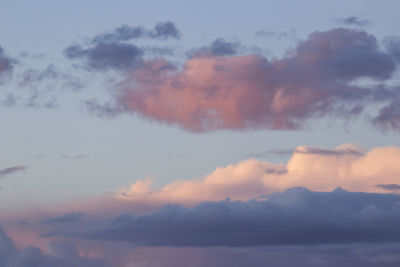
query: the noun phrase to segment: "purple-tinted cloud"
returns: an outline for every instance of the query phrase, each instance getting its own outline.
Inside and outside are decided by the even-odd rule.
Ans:
[[[341,189],[337,189],[331,192],[318,192],[310,191],[304,188],[293,188],[282,193],[270,195],[267,201],[260,201],[252,200],[245,202],[237,201],[205,202],[193,208],[187,208],[177,205],[168,205],[156,211],[146,215],[136,216],[125,214],[114,219],[109,226],[103,229],[93,230],[83,234],[77,234],[82,238],[109,241],[122,241],[131,243],[138,246],[198,246],[202,247],[215,246],[243,247],[285,245],[335,244],[400,242],[400,231],[397,227],[400,221],[399,195],[348,192]]]
[[[0,169],[0,177],[4,177],[4,176],[12,174],[18,172],[27,170],[25,166],[12,166],[14,167],[9,167],[4,169]]]
[[[140,114],[144,117],[166,123],[178,125],[189,131],[198,132],[222,129],[250,129],[257,128],[280,129],[294,129],[301,128],[307,119],[325,115],[329,113],[342,116],[357,115],[362,111],[362,103],[385,100],[397,93],[385,88],[366,88],[350,84],[364,77],[380,81],[388,80],[397,68],[392,55],[381,50],[375,37],[363,31],[339,28],[311,34],[307,40],[301,42],[282,59],[271,61],[259,55],[193,57],[186,62],[181,70],[163,67],[171,65],[164,60],[147,61],[131,73],[128,79],[122,83],[117,99],[117,104],[126,111]]]
[[[350,17],[343,18],[338,20],[339,22],[344,24],[346,25],[353,26],[357,26],[361,27],[370,25],[372,23],[369,20],[361,19],[355,16],[348,16]]]
[[[74,212],[66,214],[63,215],[45,219],[45,223],[73,223],[81,221],[82,219],[85,215],[85,213],[81,212]]]
[[[2,47],[0,45],[0,79],[3,74],[11,73],[10,72],[12,71],[15,60],[12,59],[6,55]]]
[[[373,119],[373,123],[377,126],[385,130],[400,130],[400,98],[398,99],[393,101],[384,107],[380,109],[378,115]]]
[[[231,56],[236,54],[239,52],[240,44],[237,42],[233,42],[227,41],[221,38],[217,38],[208,46],[203,47],[196,49],[195,49],[189,53],[192,56]]]
[[[158,22],[151,30],[141,26],[133,27],[126,25],[117,28],[111,33],[105,33],[94,36],[91,40],[89,46],[85,47],[77,44],[67,47],[64,51],[64,55],[70,59],[80,59],[85,61],[88,68],[92,70],[103,71],[109,70],[128,71],[140,66],[143,62],[143,57],[145,53],[166,54],[172,53],[168,47],[140,47],[127,41],[136,39],[145,38],[164,40],[171,38],[175,39],[179,39],[181,35],[173,22]]]
[[[76,249],[74,245],[57,243],[51,244],[51,248],[52,254],[46,254],[36,247],[28,247],[22,250],[19,250],[11,239],[7,235],[0,225],[0,266],[9,267],[56,267],[68,267],[72,266],[83,267],[106,267],[110,265],[103,260],[91,258],[85,256],[81,257]]]
[[[181,35],[180,31],[177,28],[174,23],[170,21],[160,22],[155,25],[153,29],[148,29],[142,26],[133,26],[123,25],[119,27],[114,29],[112,33],[105,33],[94,36],[91,40],[91,42],[96,44],[106,42],[122,42],[129,41],[135,39],[145,38],[156,39],[166,39],[170,38],[175,39],[180,39]]]

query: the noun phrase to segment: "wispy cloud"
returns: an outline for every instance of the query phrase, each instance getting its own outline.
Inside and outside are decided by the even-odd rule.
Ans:
[[[18,172],[25,171],[27,169],[26,166],[22,166],[23,165],[19,166],[15,166],[2,169],[0,169],[0,177],[2,177],[13,174]]]
[[[80,221],[85,215],[85,213],[81,212],[74,212],[70,213],[58,216],[45,219],[44,223],[72,223]]]

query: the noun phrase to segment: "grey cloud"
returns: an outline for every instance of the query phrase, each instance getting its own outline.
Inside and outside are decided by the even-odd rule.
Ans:
[[[160,22],[155,25],[153,29],[150,30],[144,27],[140,26],[133,26],[123,25],[115,29],[110,33],[106,33],[97,35],[92,38],[91,42],[95,44],[99,43],[108,42],[121,42],[128,41],[134,39],[144,38],[161,39],[169,39],[167,38],[180,39],[181,33],[176,27],[174,23],[170,21],[165,22]]]
[[[396,184],[380,184],[375,186],[378,188],[380,188],[384,190],[391,191],[396,191],[400,190],[400,185]]]
[[[294,153],[307,154],[326,155],[338,156],[347,155],[355,155],[360,156],[364,155],[363,153],[358,150],[349,148],[337,150],[326,149],[309,147],[305,147],[304,149],[297,149],[292,152]]]
[[[189,54],[191,56],[231,56],[237,54],[241,45],[237,42],[233,42],[227,41],[221,38],[217,38],[208,46],[192,50]]]
[[[398,64],[400,64],[400,36],[389,36],[391,37],[386,37],[384,40],[384,44],[386,49],[395,59]]]
[[[93,98],[85,101],[84,104],[88,112],[93,115],[103,118],[111,118],[116,116],[123,112],[122,108],[119,107],[114,105],[113,104],[108,102],[104,103],[99,103],[97,99]]]
[[[5,169],[0,169],[0,177],[1,177],[12,174],[17,172],[24,171],[26,170],[26,166],[12,166],[14,167],[3,168]]]
[[[328,149],[309,147],[304,147],[301,149],[278,149],[270,150],[259,152],[255,152],[247,154],[246,157],[264,158],[272,155],[279,156],[293,155],[295,153],[304,154],[327,155],[336,156],[353,155],[360,156],[364,155],[361,151],[354,149],[349,148],[337,150],[333,149]]]
[[[348,16],[350,17],[343,18],[338,20],[338,22],[342,23],[346,25],[354,26],[358,26],[362,27],[363,26],[367,26],[371,24],[372,23],[368,20],[362,20],[355,16]]]
[[[256,32],[255,35],[261,37],[271,38],[275,38],[279,40],[286,39],[298,40],[296,33],[294,29],[290,30],[292,31],[285,32],[266,30],[261,30]]]
[[[79,212],[73,212],[71,213],[65,214],[63,215],[50,218],[48,218],[43,222],[48,223],[73,223],[81,221],[82,219],[85,215],[85,213]]]
[[[133,69],[139,66],[143,63],[143,55],[148,54],[167,55],[172,53],[171,49],[167,47],[138,47],[137,45],[127,42],[134,39],[146,38],[164,40],[171,38],[175,39],[179,39],[181,35],[173,22],[168,21],[157,23],[152,30],[140,26],[132,27],[127,25],[123,25],[117,28],[112,33],[105,33],[94,36],[91,40],[88,46],[84,46],[77,44],[67,47],[64,51],[64,55],[70,59],[80,59],[85,61],[90,70],[104,71],[111,70],[125,71]]]
[[[387,105],[380,109],[378,115],[372,120],[373,124],[374,124],[380,128],[386,130],[400,130],[400,98],[393,101]]]
[[[272,195],[265,201],[250,200],[246,202],[236,201],[208,202],[202,203],[193,208],[187,208],[177,205],[168,205],[150,214],[139,216],[124,214],[114,219],[108,227],[76,235],[82,238],[110,241],[126,241],[138,246],[197,246],[201,247],[216,246],[241,247],[287,245],[344,244],[357,243],[377,243],[400,242],[400,230],[398,226],[400,219],[399,195],[349,192],[339,189],[329,192],[315,192],[302,188],[293,188],[281,193]]]
[[[128,70],[140,65],[142,61],[142,57],[144,53],[140,48],[133,44],[118,43],[114,42],[99,42],[92,47],[86,48],[86,49],[79,45],[74,45],[69,47],[64,50],[64,54],[71,59],[85,59],[89,68],[95,70],[108,70],[112,69],[121,70]]]
[[[34,83],[43,81],[44,80],[49,79],[53,80],[58,78],[60,77],[60,73],[59,72],[56,68],[54,64],[49,64],[44,70],[30,69],[24,71],[17,76],[18,80],[19,86],[30,86]]]
[[[3,75],[9,73],[13,70],[14,65],[16,62],[15,60],[9,57],[5,54],[4,50],[0,45],[0,78],[2,78]],[[0,81],[1,83],[1,80]]]
[[[85,256],[80,257],[74,245],[54,243],[55,244],[50,244],[52,252],[52,255],[44,254],[39,248],[30,246],[22,250],[18,249],[13,241],[5,232],[0,225],[0,266],[9,267],[68,267],[72,266],[81,267],[106,267],[111,266],[103,260],[91,258]]]

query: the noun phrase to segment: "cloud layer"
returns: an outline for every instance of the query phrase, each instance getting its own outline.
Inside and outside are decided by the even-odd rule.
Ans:
[[[293,188],[282,193],[273,195],[266,201],[233,202],[229,201],[215,202],[205,202],[193,208],[186,208],[176,205],[169,205],[149,214],[136,217],[131,215],[122,215],[114,219],[108,228],[93,231],[82,237],[112,241],[126,241],[138,246],[240,246],[294,245],[317,244],[327,244],[363,242],[371,243],[382,242],[400,242],[400,231],[397,226],[400,222],[400,195],[361,193],[353,193],[338,189],[332,192],[315,192],[302,188]]]

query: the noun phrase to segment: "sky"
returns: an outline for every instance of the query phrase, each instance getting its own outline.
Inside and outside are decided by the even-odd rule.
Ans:
[[[125,1],[100,1],[0,0],[0,120],[1,124],[0,155],[0,265],[9,267],[50,266],[149,266],[352,266],[398,266],[400,209],[399,205],[400,179],[400,22],[399,0],[281,1],[187,1],[175,0]]]

